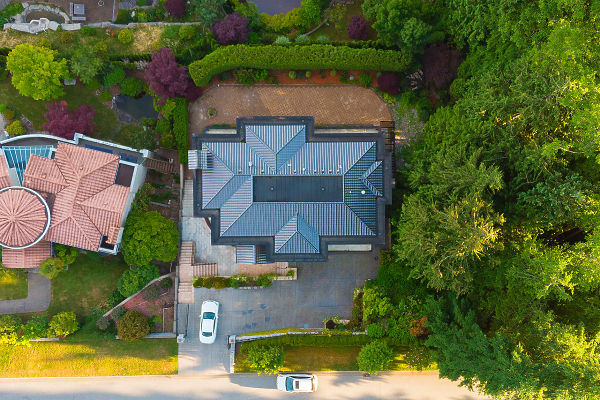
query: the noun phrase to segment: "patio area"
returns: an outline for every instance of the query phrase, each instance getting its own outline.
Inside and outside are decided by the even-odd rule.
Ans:
[[[75,20],[74,23],[80,23],[85,24],[108,21],[113,21],[117,11],[118,7],[115,7],[115,0],[77,0],[73,1],[63,0],[39,0],[37,4],[46,5],[54,5],[60,7],[67,15],[70,12],[71,4],[81,6],[77,8],[73,7],[73,11],[78,11],[74,13],[76,17],[85,17],[85,20]],[[25,5],[28,3],[22,3]]]

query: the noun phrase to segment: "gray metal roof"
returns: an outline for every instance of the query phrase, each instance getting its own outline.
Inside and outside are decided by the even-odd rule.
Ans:
[[[243,137],[233,137],[205,134],[196,147],[198,160],[205,155],[206,159],[194,163],[198,168],[199,202],[200,210],[218,210],[219,221],[214,226],[219,237],[237,238],[236,245],[259,244],[255,241],[245,242],[245,238],[263,238],[273,240],[272,254],[326,254],[326,249],[321,248],[320,237],[337,238],[351,237],[356,241],[365,238],[378,238],[383,233],[378,220],[382,215],[377,200],[386,195],[382,160],[377,158],[382,151],[380,140],[376,137],[371,140],[351,140],[351,135],[347,138],[333,137],[329,140],[308,140],[307,129],[312,136],[312,125],[285,122],[247,123],[237,126]],[[286,190],[285,196],[263,192],[269,190]],[[243,247],[238,257],[245,259],[252,258]],[[278,179],[260,179],[271,177]]]

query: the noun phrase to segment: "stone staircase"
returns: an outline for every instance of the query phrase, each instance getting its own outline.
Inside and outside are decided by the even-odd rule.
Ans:
[[[179,277],[178,298],[178,302],[184,304],[189,304],[194,303],[194,289],[191,284],[191,281],[194,276],[203,276],[201,277],[217,276],[218,270],[217,263],[195,263],[195,242],[191,241],[183,241],[180,248],[179,265]]]
[[[193,180],[185,180],[184,183],[183,194],[182,207],[183,217],[194,217],[194,207],[193,184]]]

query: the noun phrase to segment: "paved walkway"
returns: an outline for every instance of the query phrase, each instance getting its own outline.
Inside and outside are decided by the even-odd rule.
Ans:
[[[276,14],[285,13],[295,8],[301,8],[301,0],[254,0],[254,3],[257,5],[259,13],[265,13],[272,16]]]
[[[43,311],[47,309],[51,300],[51,281],[47,278],[37,273],[29,272],[28,275],[28,297],[24,299],[14,300],[0,301],[0,315]]]
[[[367,252],[329,252],[329,261],[317,263],[298,263],[298,281],[277,281],[269,288],[253,290],[229,289],[195,289],[195,304],[183,305],[178,306],[178,325],[179,333],[184,333],[187,325],[187,334],[185,342],[179,346],[179,374],[220,374],[227,373],[229,369],[229,353],[227,343],[227,335],[261,331],[284,328],[320,328],[324,318],[338,316],[344,319],[350,318],[353,299],[353,292],[355,287],[364,285],[365,279],[373,279],[377,277],[379,250]],[[216,342],[211,345],[204,345],[199,343],[199,318],[202,302],[210,299],[220,302],[219,317]]]
[[[357,85],[258,85],[254,86],[240,85],[222,85],[212,87],[195,103],[189,107],[190,123],[190,133],[201,133],[205,126],[221,124],[235,125],[237,117],[268,116],[314,116],[316,125],[331,126],[379,126],[380,120],[391,120],[392,116],[388,105],[371,89],[367,89]],[[211,107],[216,110],[216,116],[208,118],[208,111]]]

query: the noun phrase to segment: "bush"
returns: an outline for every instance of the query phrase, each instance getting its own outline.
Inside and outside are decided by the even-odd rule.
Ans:
[[[282,36],[277,37],[274,42],[274,44],[286,44],[290,43],[290,41],[287,37],[282,35]]]
[[[189,25],[181,25],[179,29],[178,34],[179,38],[183,40],[187,40],[192,39],[195,35],[196,31],[195,28]]]
[[[310,78],[312,76],[311,71],[306,71],[305,76],[306,78]]]
[[[380,338],[384,336],[384,332],[382,328],[377,324],[373,323],[366,326],[367,335],[370,337],[376,338]]]
[[[79,323],[77,322],[75,313],[71,312],[64,312],[56,315],[52,318],[49,324],[49,332],[56,337],[63,337],[75,332],[79,329]]]
[[[35,44],[39,47],[47,48],[48,49],[52,49],[52,45],[50,41],[46,39],[41,39]]]
[[[131,30],[127,29],[123,29],[119,32],[118,36],[118,40],[122,43],[124,44],[129,43],[133,40],[133,36]]]
[[[464,79],[458,78],[453,81],[449,88],[449,91],[452,96],[457,99],[461,98],[464,94],[466,90],[467,86],[466,80]]]
[[[228,287],[227,284],[227,279],[223,277],[215,277],[214,284],[214,288],[217,289],[224,289]]]
[[[101,53],[103,53],[107,51],[108,49],[106,42],[102,41],[100,41],[95,44],[94,44],[93,48],[96,52]]]
[[[362,86],[366,87],[370,87],[372,82],[372,75],[367,73],[361,73],[359,76],[359,82]]]
[[[245,18],[235,13],[229,14],[222,20],[218,20],[213,27],[212,32],[219,44],[224,46],[229,45],[243,43],[247,42],[249,34],[248,24],[250,20],[249,18]]]
[[[79,253],[76,248],[57,243],[54,246],[54,250],[56,257],[61,259],[64,265],[69,265],[73,263],[76,259]]]
[[[341,71],[338,78],[339,82],[343,83],[347,83],[349,80],[349,73],[346,71]]]
[[[166,277],[160,281],[160,287],[164,289],[170,289],[173,285],[173,281],[170,277]]]
[[[112,67],[112,70],[105,75],[103,79],[103,84],[105,87],[109,87],[114,85],[119,84],[125,79],[126,74],[123,68],[123,67],[118,66],[116,67]]]
[[[98,77],[94,77],[86,84],[85,85],[87,89],[91,91],[95,91],[101,88],[101,83]]]
[[[122,93],[131,97],[134,97],[141,93],[143,84],[141,80],[131,77],[127,77],[129,78],[125,78],[121,84],[121,91]]]
[[[276,280],[277,275],[272,273],[262,273],[264,274],[260,274],[256,280],[256,284],[259,286],[266,287],[272,286],[271,285],[275,278]]]
[[[145,0],[137,0],[136,4],[141,7],[147,5],[147,1]]]
[[[158,121],[156,125],[156,129],[159,133],[163,134],[171,132],[171,125],[170,121],[166,119],[158,120]]]
[[[290,79],[296,79],[297,75],[296,71],[292,71],[294,70],[290,71],[288,75]]]
[[[74,35],[73,32],[67,31],[68,32],[63,32],[61,35],[61,42],[64,43],[72,43],[74,39]]]
[[[10,120],[14,118],[15,116],[15,112],[9,109],[5,109],[4,114],[5,119]]]
[[[316,45],[292,46],[279,46],[275,45],[259,46],[238,45],[222,47],[211,53],[202,59],[191,64],[189,70],[191,76],[197,86],[206,86],[210,81],[211,77],[224,71],[244,67],[262,69],[305,69],[336,68],[356,70],[377,70],[402,71],[406,69],[412,60],[412,56],[404,51],[380,50],[372,48],[362,49],[356,49],[345,46],[336,46],[315,44]]]
[[[9,135],[13,136],[17,136],[21,135],[25,133],[25,129],[22,125],[20,121],[16,120],[18,121],[15,121],[11,124],[6,127],[6,131]]]
[[[191,283],[194,288],[200,288],[204,287],[204,277],[203,277],[196,276],[192,278]]]
[[[183,98],[175,98],[176,106],[173,112],[173,131],[179,153],[179,163],[187,163],[188,159],[188,131],[187,100]]]
[[[316,38],[316,42],[321,43],[326,43],[330,41],[329,37],[326,36],[326,35],[322,35]]]
[[[108,317],[102,316],[101,317],[97,319],[96,324],[99,329],[103,331],[107,329],[109,327],[110,323],[110,321]]]
[[[175,18],[180,18],[184,16],[185,14],[186,9],[186,5],[184,0],[167,0],[164,5],[167,11]]]
[[[226,286],[234,289],[238,289],[242,285],[242,281],[241,280],[230,277],[227,279]]]
[[[42,262],[39,267],[40,269],[40,274],[50,279],[54,278],[64,269],[64,265],[63,261],[59,258],[49,258]]]
[[[347,32],[349,38],[355,40],[368,40],[369,38],[368,30],[368,26],[367,22],[363,16],[358,15],[354,15],[348,25]]]
[[[336,76],[337,75],[337,71],[334,69],[333,68],[330,72],[331,77],[332,76]]]
[[[126,314],[128,310],[124,307],[122,306],[118,306],[120,307],[116,307],[111,313],[111,315],[112,319],[118,322],[122,316]]]
[[[172,148],[174,143],[174,138],[172,134],[170,133],[163,133],[161,137],[161,143],[162,147],[167,148]]]
[[[95,35],[95,31],[93,28],[84,25],[84,26],[81,27],[81,34],[85,36],[93,36]]]
[[[118,281],[117,286],[120,293],[126,298],[139,291],[152,280],[158,278],[160,275],[157,265],[149,265],[144,267],[136,267],[125,271]]]
[[[2,315],[0,318],[0,344],[6,344],[13,345],[17,344],[18,338],[18,330],[22,327],[22,323],[20,319],[13,315]]]
[[[109,101],[112,99],[112,95],[111,95],[110,91],[106,90],[100,93],[100,100],[103,101]]]
[[[382,91],[387,93],[391,95],[398,95],[400,86],[400,79],[396,73],[390,72],[382,72],[380,76],[377,78],[378,88]]]
[[[125,314],[119,321],[117,328],[118,328],[118,335],[121,340],[128,341],[133,341],[141,339],[150,333],[151,331],[148,318],[137,310],[128,310]]]
[[[7,106],[4,104],[0,104],[0,113],[2,113],[2,114],[7,110]]]
[[[248,356],[248,362],[251,368],[259,374],[263,372],[269,374],[277,373],[283,366],[284,352],[282,347],[272,347],[268,348],[262,347],[255,347],[250,350]]]
[[[384,341],[375,341],[364,346],[361,350],[357,359],[359,370],[362,371],[373,374],[377,374],[378,371],[386,370],[393,359],[393,351]]]
[[[118,290],[113,290],[109,295],[106,300],[105,302],[108,309],[111,309],[118,305],[119,303],[125,299],[122,295]]]
[[[294,278],[292,277],[294,277],[295,271],[293,270],[291,270],[287,272],[286,275],[286,276]]]
[[[300,43],[308,43],[310,42],[310,38],[309,36],[305,34],[300,34],[302,35],[297,36],[295,40],[295,42]]]
[[[160,289],[155,285],[151,285],[145,289],[142,295],[143,299],[146,301],[153,301],[161,295]]]

